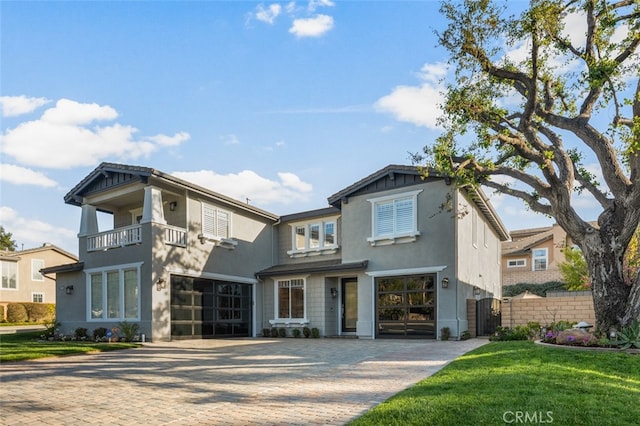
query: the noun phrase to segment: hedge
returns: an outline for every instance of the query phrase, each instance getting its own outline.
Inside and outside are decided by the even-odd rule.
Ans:
[[[4,322],[5,320],[5,310],[4,305],[0,305],[0,322]]]
[[[55,304],[43,303],[24,302],[22,303],[9,303],[7,306],[7,322],[13,323],[24,322],[43,322],[52,321],[55,317]]]

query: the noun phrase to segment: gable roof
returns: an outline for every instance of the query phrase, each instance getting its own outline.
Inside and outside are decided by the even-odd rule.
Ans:
[[[418,166],[396,165],[388,165],[327,198],[329,203],[339,209],[342,201],[347,201],[351,196],[391,189],[395,189],[418,184],[431,180],[444,180],[450,185],[450,177],[431,172],[426,179],[422,172],[422,168]],[[465,186],[461,188],[484,215],[498,235],[501,241],[506,241],[510,239],[509,233],[485,194],[479,187]]]
[[[277,215],[235,199],[213,191],[153,168],[113,163],[103,162],[82,180],[64,196],[65,203],[70,205],[81,206],[83,197],[92,192],[106,189],[101,183],[114,174],[119,174],[119,180],[109,183],[109,188],[137,182],[147,183],[151,177],[163,181],[171,185],[179,187],[231,205],[235,207],[275,221],[279,219]]]
[[[42,246],[34,248],[16,251],[12,251],[4,250],[0,251],[0,257],[4,260],[8,260],[15,259],[20,260],[20,256],[36,253],[49,250],[54,251],[62,255],[67,257],[72,260],[78,260],[77,256],[59,247],[49,243],[44,243]]]

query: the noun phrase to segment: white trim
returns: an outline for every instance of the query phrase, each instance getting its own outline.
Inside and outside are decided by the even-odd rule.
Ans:
[[[142,288],[142,277],[141,268],[144,262],[136,262],[134,263],[113,265],[89,269],[85,270],[85,309],[86,321],[94,323],[124,321],[140,321],[142,318],[141,308]],[[119,289],[122,290],[119,295],[119,306],[121,314],[120,318],[93,318],[91,311],[92,307],[91,298],[92,294],[91,281],[91,275],[99,273],[104,274],[107,272],[118,272],[118,277]],[[124,271],[134,269],[137,271],[138,298],[137,299],[137,318],[124,318]],[[107,282],[103,274],[102,286],[103,307],[105,306],[107,295],[106,290]]]
[[[413,268],[399,269],[389,270],[373,271],[365,272],[365,274],[374,278],[381,277],[399,276],[408,275],[412,275],[429,273],[440,272],[447,268],[446,264],[441,266],[438,266],[417,268]]]
[[[371,246],[382,245],[386,245],[398,243],[406,243],[415,241],[420,234],[418,227],[418,202],[417,197],[423,190],[422,189],[407,192],[391,194],[379,197],[371,198],[366,200],[371,204],[371,230],[370,235],[367,239]],[[376,233],[377,216],[376,211],[376,206],[382,203],[404,199],[408,199],[412,198],[412,219],[413,229],[409,232],[378,235]],[[396,224],[394,219],[393,227],[395,233]],[[395,218],[395,209],[394,216]]]
[[[271,325],[278,324],[286,324],[287,326],[291,326],[291,324],[299,324],[303,325],[309,323],[307,316],[308,311],[307,302],[307,283],[309,275],[293,275],[286,277],[272,277],[273,284],[274,304],[274,319],[268,321]],[[279,281],[288,281],[295,280],[300,278],[303,282],[303,318],[279,318],[279,303],[278,299]]]
[[[41,269],[45,267],[45,260],[43,259],[32,258],[31,261],[31,281],[38,282],[44,282],[45,280],[44,275],[40,274],[40,269]],[[41,268],[34,269],[34,262],[40,262],[42,266],[41,267]],[[34,272],[38,274],[39,278],[34,278]]]
[[[45,303],[45,293],[43,292],[31,292],[31,302],[34,303]],[[42,297],[42,301],[40,302],[35,302],[33,299],[35,294],[43,296]]]
[[[531,264],[532,271],[543,271],[548,270],[549,266],[549,253],[548,248],[536,248],[531,250],[532,266]],[[544,259],[545,265],[544,269],[535,269],[536,259]],[[544,256],[535,256],[534,253],[536,251],[544,251]]]
[[[292,249],[286,252],[291,258],[295,258],[330,254],[334,254],[339,250],[338,239],[338,220],[339,216],[331,216],[333,217],[319,218],[316,220],[293,222],[289,224],[291,227],[291,245]],[[334,228],[334,244],[325,245],[325,240],[326,236],[325,231],[327,224],[332,224]],[[315,225],[319,227],[319,233],[318,238],[319,246],[315,247],[310,247],[311,235],[311,226]],[[304,228],[305,232],[304,237],[305,237],[304,248],[297,249],[297,228]]]
[[[526,259],[527,258],[518,258],[516,259],[508,259],[507,262],[507,268],[520,268],[525,267],[527,266]],[[517,264],[511,265],[511,262],[524,262],[520,265]]]
[[[257,284],[258,280],[254,278],[250,278],[231,275],[227,275],[223,274],[206,272],[174,268],[166,268],[165,271],[170,274],[177,275],[210,279],[224,281],[228,281],[236,283],[253,284]]]

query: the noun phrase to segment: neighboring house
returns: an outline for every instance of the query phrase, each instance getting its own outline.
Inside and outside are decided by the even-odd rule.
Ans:
[[[522,283],[529,283],[540,284],[552,281],[563,281],[558,265],[565,261],[563,250],[570,241],[565,231],[558,224],[551,225],[553,226],[510,231],[511,241],[502,243],[502,280],[504,286]]]
[[[66,333],[76,328],[116,327],[121,320],[140,324],[140,331],[152,340],[246,336],[259,336],[265,327],[317,327],[322,335],[350,335],[366,338],[401,337],[437,338],[442,327],[450,327],[452,337],[467,329],[466,298],[501,297],[500,256],[502,243],[509,235],[484,195],[473,188],[457,189],[445,177],[422,178],[416,166],[388,166],[328,198],[330,207],[280,217],[151,168],[102,163],[65,196],[65,202],[82,208],[79,238],[80,262],[48,269],[58,274],[59,288],[57,317]],[[112,213],[114,229],[99,232],[96,212]],[[67,287],[73,288],[72,294],[64,294]]]
[[[42,274],[40,269],[79,261],[76,256],[54,245],[44,243],[41,247],[18,251],[0,251],[0,268],[2,279],[0,290],[0,303],[5,305],[12,302],[56,303],[56,276]]]

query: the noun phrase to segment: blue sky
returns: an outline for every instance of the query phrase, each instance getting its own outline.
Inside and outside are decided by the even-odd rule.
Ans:
[[[436,125],[439,78],[445,75],[446,52],[437,46],[434,30],[445,28],[435,1],[318,1],[289,3],[237,1],[0,2],[2,139],[0,222],[20,245],[30,249],[48,241],[76,254],[80,208],[64,205],[63,196],[102,161],[148,166],[170,173],[277,214],[285,214],[326,207],[327,197],[388,164],[410,164],[408,152],[417,152],[441,133]],[[494,205],[509,230],[550,225],[553,220],[528,212],[522,204],[504,197],[493,197]]]

